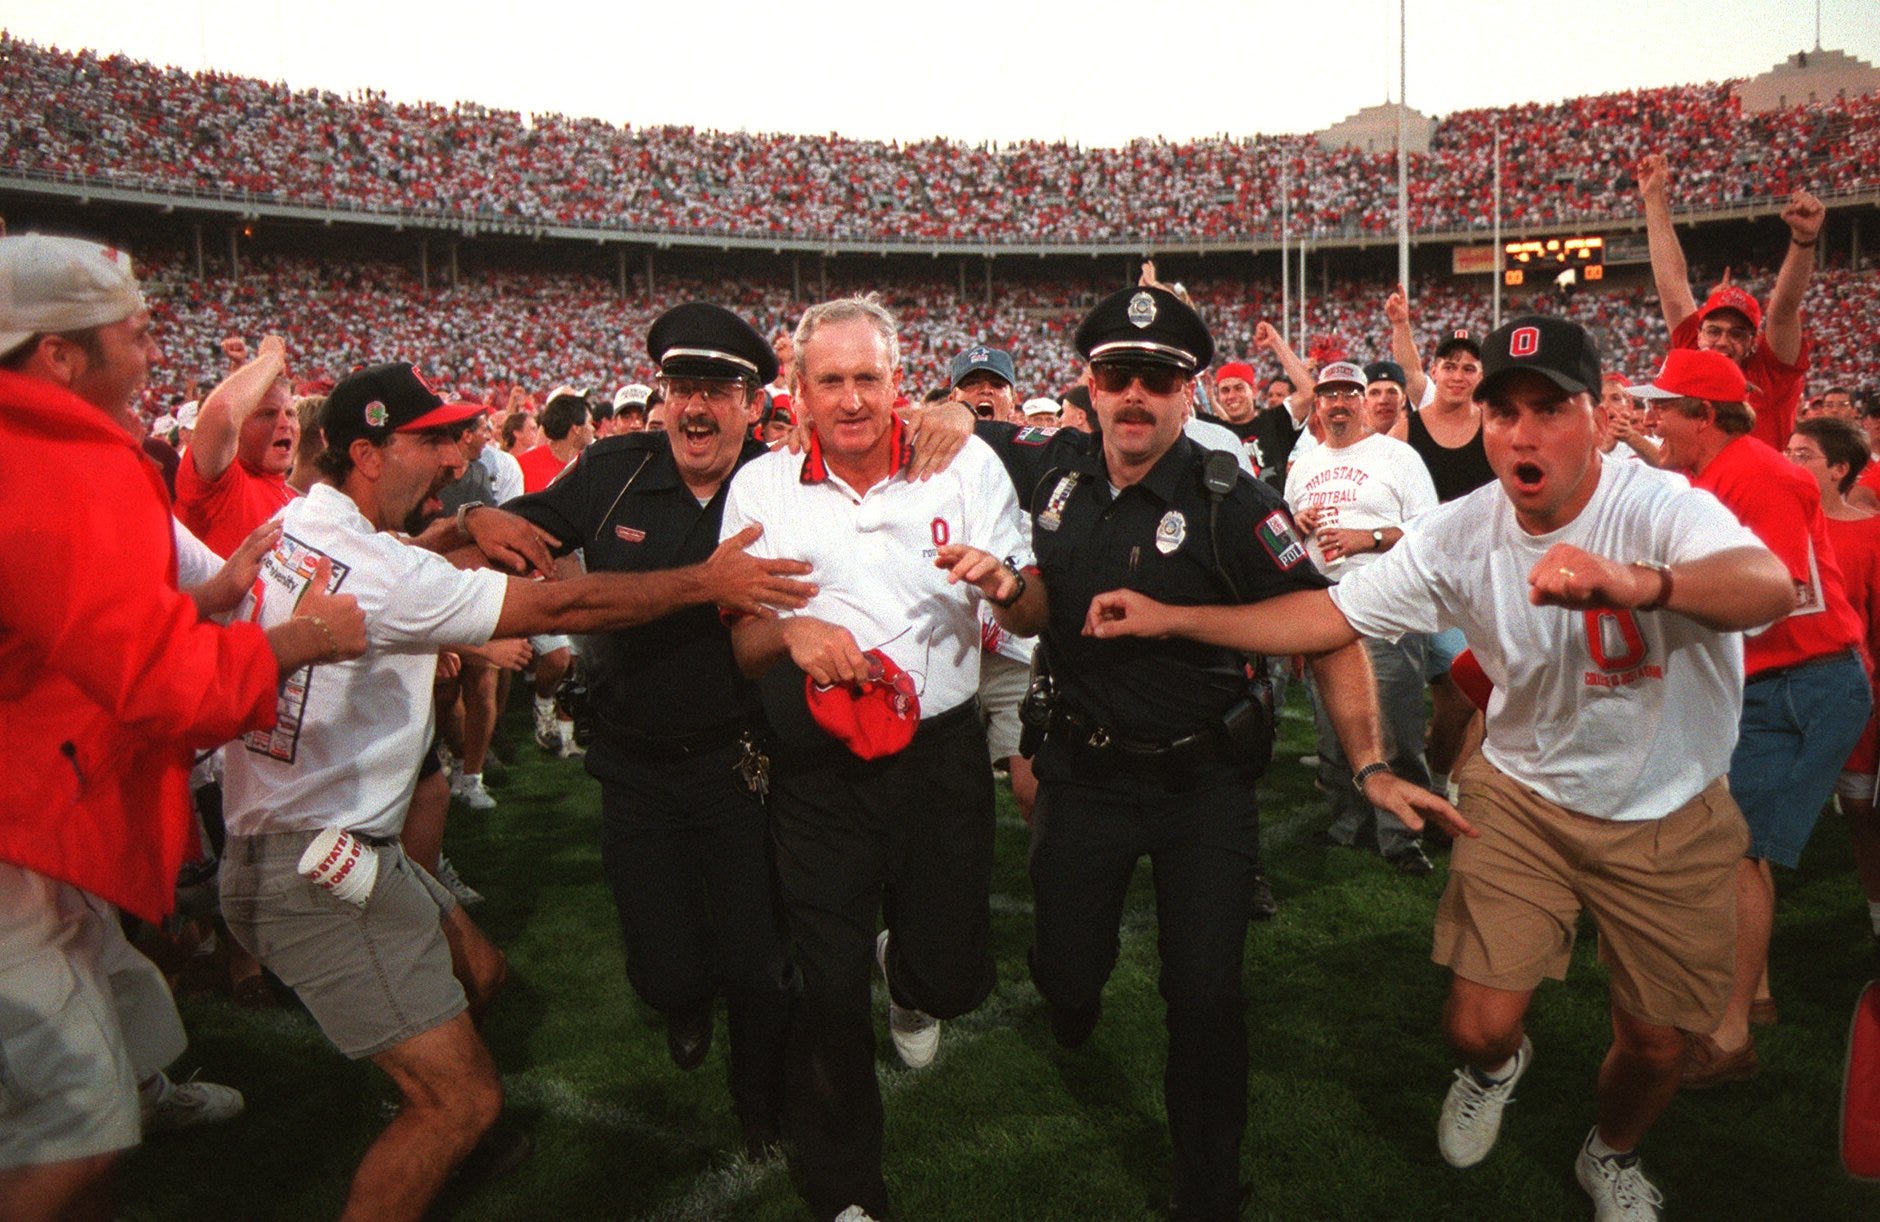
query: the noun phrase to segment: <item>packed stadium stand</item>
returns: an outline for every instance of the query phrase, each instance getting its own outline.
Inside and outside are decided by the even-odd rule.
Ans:
[[[224,335],[286,334],[301,377],[337,376],[367,360],[413,357],[465,392],[645,380],[644,327],[662,306],[686,297],[718,299],[774,330],[817,294],[879,288],[903,318],[910,388],[935,385],[952,353],[977,340],[1011,347],[1028,392],[1061,386],[1076,373],[1068,334],[1081,310],[1134,272],[1133,254],[1186,243],[1245,243],[1248,254],[1196,257],[1178,267],[1228,355],[1253,358],[1253,325],[1271,319],[1314,359],[1381,354],[1386,336],[1380,306],[1396,275],[1383,248],[1396,222],[1394,153],[1327,148],[1312,134],[1133,143],[1117,149],[1034,142],[994,147],[933,139],[908,143],[617,126],[597,120],[496,111],[474,103],[398,105],[377,94],[342,95],[33,44],[0,32],[0,206],[22,223],[84,229],[125,242],[148,265],[169,360],[151,389],[152,415],[220,376]],[[1852,218],[1831,234],[1804,308],[1817,341],[1810,387],[1880,383],[1880,276],[1861,270],[1860,221],[1880,218],[1880,92],[1749,111],[1723,81],[1453,113],[1435,122],[1428,151],[1409,158],[1418,339],[1491,326],[1490,277],[1453,275],[1447,246],[1483,241],[1489,221],[1492,146],[1501,136],[1505,234],[1569,223],[1637,228],[1638,200],[1628,167],[1647,150],[1675,150],[1675,206],[1706,226],[1689,248],[1700,291],[1726,267],[1763,295],[1783,237],[1771,201],[1806,185]],[[1666,340],[1640,246],[1603,283],[1507,297],[1503,310],[1534,303],[1597,327],[1614,367],[1640,374],[1654,366]],[[1283,193],[1289,238],[1314,242],[1302,323],[1296,284],[1283,318],[1278,256]],[[687,261],[654,254],[669,239],[680,251],[719,238],[780,244]],[[950,258],[869,259],[868,243],[930,244]],[[1044,247],[1020,275],[1007,246]],[[604,253],[566,229],[625,239]],[[118,191],[116,205],[73,193]],[[1073,250],[1118,252],[1101,265]]]
[[[233,193],[268,202],[350,210],[443,214],[485,220],[760,238],[1004,243],[1275,239],[1285,193],[1293,232],[1327,237],[1390,233],[1396,225],[1394,153],[1322,149],[1311,135],[1134,142],[1118,149],[1035,142],[990,147],[933,139],[902,144],[815,137],[627,127],[555,114],[524,115],[474,105],[394,104],[380,94],[340,95],[0,38],[7,87],[0,99],[0,172],[165,191]],[[1454,113],[1438,123],[1429,153],[1410,158],[1411,228],[1429,233],[1487,229],[1495,131],[1503,140],[1505,214],[1515,224],[1600,219],[1637,212],[1626,167],[1645,150],[1677,148],[1681,207],[1721,209],[1807,185],[1822,195],[1880,189],[1880,95],[1868,94],[1744,116],[1729,81]]]

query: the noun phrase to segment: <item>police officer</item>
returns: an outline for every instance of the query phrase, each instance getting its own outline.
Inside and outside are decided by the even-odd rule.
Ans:
[[[1153,862],[1169,1049],[1164,1085],[1174,1151],[1172,1209],[1181,1218],[1235,1218],[1249,1066],[1242,984],[1243,950],[1259,856],[1254,783],[1271,748],[1271,720],[1238,653],[1179,641],[1100,641],[1082,632],[1093,595],[1120,585],[1178,603],[1249,603],[1324,584],[1277,493],[1183,437],[1198,370],[1208,366],[1214,346],[1200,317],[1171,293],[1147,285],[1122,291],[1100,302],[1083,320],[1074,341],[1088,361],[1096,435],[978,427],[1004,456],[1033,519],[1034,551],[1048,593],[1049,619],[1043,635],[1054,695],[1035,764],[1040,786],[1028,863],[1035,896],[1034,980],[1050,1006],[1053,1035],[1067,1048],[1082,1045],[1097,1023],[1102,990],[1117,958],[1119,921],[1132,869],[1145,852]],[[1378,804],[1408,809],[1413,800],[1384,764],[1367,660],[1349,647],[1312,660],[1362,788]]]
[[[602,783],[602,866],[616,900],[630,982],[638,995],[666,1017],[669,1053],[682,1070],[701,1065],[709,1049],[715,996],[727,997],[731,1094],[748,1153],[755,1155],[777,1139],[783,1046],[793,981],[774,908],[761,799],[739,770],[758,719],[756,698],[733,662],[728,634],[714,606],[698,604],[634,628],[591,638],[589,696],[593,727],[586,767]],[[665,430],[610,437],[593,445],[554,485],[505,505],[584,553],[588,569],[629,572],[677,569],[704,561],[716,549],[730,473],[766,449],[747,437],[765,384],[777,374],[777,359],[764,339],[738,316],[718,306],[691,302],[668,311],[652,324],[646,341],[668,409]]]

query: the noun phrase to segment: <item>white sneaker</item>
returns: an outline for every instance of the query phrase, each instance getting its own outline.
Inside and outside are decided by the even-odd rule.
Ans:
[[[940,1021],[920,1011],[899,1006],[893,1000],[891,987],[888,987],[889,1029],[896,1051],[905,1065],[911,1069],[921,1069],[931,1064],[936,1055],[940,1037]],[[877,959],[887,988],[887,952],[890,934],[885,928],[877,937]]]
[[[462,907],[468,908],[484,901],[484,896],[462,880],[448,859],[440,855],[438,868],[434,876],[452,895]]]
[[[539,746],[544,750],[554,754],[559,754],[561,749],[561,739],[557,716],[553,700],[537,697],[534,701],[534,737]]]
[[[471,774],[459,773],[453,780],[451,788],[452,796],[472,810],[483,811],[494,809],[497,805],[497,800],[487,791],[481,774]]]
[[[579,757],[585,754],[585,749],[576,742],[574,724],[571,719],[558,719],[555,724],[559,745],[558,755],[563,759]]]
[[[1512,1070],[1504,1081],[1484,1086],[1470,1067],[1460,1068],[1444,1102],[1439,1122],[1438,1138],[1440,1151],[1447,1162],[1457,1168],[1471,1167],[1482,1161],[1492,1149],[1497,1138],[1504,1109],[1512,1101],[1514,1087],[1531,1061],[1532,1042],[1524,1035]]]
[[[1598,1157],[1588,1148],[1594,1134],[1589,1134],[1576,1159],[1576,1178],[1595,1204],[1595,1222],[1659,1222],[1661,1214],[1658,1208],[1663,1202],[1662,1194],[1644,1177],[1637,1155]]]
[[[874,1218],[870,1215],[859,1205],[850,1205],[835,1217],[834,1222],[875,1222]]]
[[[154,1103],[144,1103],[142,1110],[143,1131],[147,1135],[172,1132],[194,1127],[224,1122],[240,1114],[244,1109],[244,1099],[239,1091],[227,1086],[195,1080],[193,1076],[180,1084],[163,1077],[163,1088]]]

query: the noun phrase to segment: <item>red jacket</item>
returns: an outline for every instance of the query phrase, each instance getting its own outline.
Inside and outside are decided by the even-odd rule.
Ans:
[[[194,601],[177,590],[174,536],[161,476],[124,431],[99,409],[47,382],[0,371],[0,859],[87,890],[145,919],[156,920],[172,908],[175,877],[194,834],[187,779],[193,753],[274,723],[279,669],[264,634],[254,625],[219,626],[200,620]]]

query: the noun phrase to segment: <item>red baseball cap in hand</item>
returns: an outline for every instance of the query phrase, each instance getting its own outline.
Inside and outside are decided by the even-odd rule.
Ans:
[[[920,709],[918,695],[911,677],[880,649],[864,653],[871,662],[871,679],[859,684],[840,684],[826,688],[805,675],[805,700],[812,717],[821,728],[844,743],[857,756],[868,761],[899,752],[910,744],[919,725]]]

